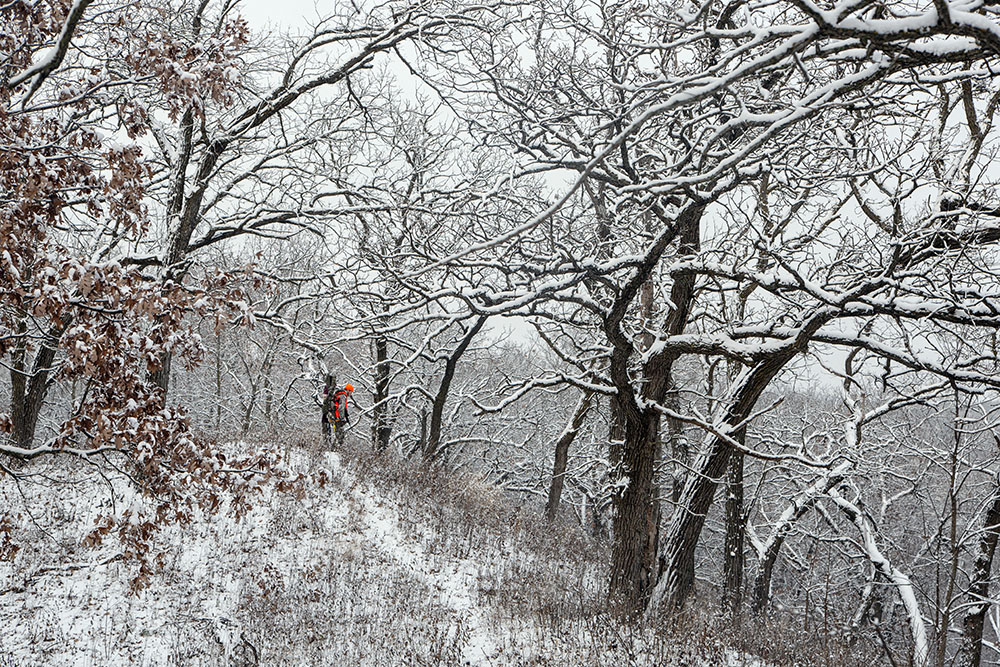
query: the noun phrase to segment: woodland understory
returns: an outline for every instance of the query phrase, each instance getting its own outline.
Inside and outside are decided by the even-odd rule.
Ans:
[[[1000,53],[1000,8],[994,0],[544,0],[330,2],[286,30],[244,20],[240,0],[0,0],[0,481],[20,498],[0,512],[0,557],[14,564],[35,546],[24,541],[80,471],[105,479],[104,500],[77,541],[82,549],[115,549],[132,595],[162,583],[165,534],[245,518],[280,496],[308,503],[344,479],[316,453],[325,378],[356,386],[346,438],[375,478],[378,463],[469,482],[572,540],[590,540],[601,574],[571,603],[643,633],[668,627],[771,628],[792,647],[802,632],[833,654],[894,665],[975,667],[1000,661],[1000,600],[992,572],[1000,525],[1000,178],[997,168]]]

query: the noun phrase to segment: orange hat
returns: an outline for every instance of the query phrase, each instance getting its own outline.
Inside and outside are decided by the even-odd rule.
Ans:
[[[345,390],[349,392],[353,392],[354,390],[354,386],[351,384],[346,384],[345,386]]]

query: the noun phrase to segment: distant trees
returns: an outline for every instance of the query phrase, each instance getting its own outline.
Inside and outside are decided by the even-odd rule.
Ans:
[[[353,173],[370,167],[362,161],[356,163],[353,153],[364,149],[374,99],[366,90],[361,74],[399,46],[413,40],[433,40],[447,26],[468,21],[480,10],[423,4],[406,7],[376,6],[365,12],[350,4],[331,7],[309,35],[283,43],[253,44],[254,66],[243,60],[219,71],[219,76],[241,76],[239,92],[215,90],[186,102],[153,94],[142,99],[150,117],[167,114],[170,124],[156,124],[156,188],[150,192],[163,211],[165,230],[162,244],[132,261],[143,266],[159,266],[163,280],[180,282],[200,250],[249,235],[273,239],[290,239],[303,233],[326,235],[329,219],[342,220],[365,205],[364,183]],[[190,61],[168,69],[168,75],[186,81],[186,72],[210,69],[211,54],[229,41],[231,48],[249,53],[244,23],[234,17],[237,4],[202,1],[183,4],[180,11],[152,10],[147,37],[154,45],[163,34],[179,42],[174,49]],[[166,355],[154,379],[165,392],[169,382],[170,355]],[[328,96],[320,104],[315,96],[322,92]],[[139,62],[139,68],[149,68],[151,63]]]
[[[116,321],[108,351],[135,348],[137,372],[149,372],[155,385],[165,394],[175,354],[196,361],[204,354],[185,317],[224,303],[238,318],[251,319],[251,303],[223,287],[233,279],[194,264],[194,253],[248,235],[280,241],[304,232],[322,235],[331,216],[357,215],[356,202],[365,200],[350,163],[335,163],[364,141],[358,126],[368,121],[363,88],[347,86],[348,79],[371,66],[375,58],[414,38],[432,40],[440,29],[478,10],[440,11],[425,5],[395,15],[383,6],[363,15],[353,8],[329,15],[307,38],[248,66],[249,34],[233,3],[201,1],[170,7],[155,4],[108,6],[91,18],[87,2],[13,3],[2,11],[11,36],[4,62],[8,138],[6,260],[8,323],[3,352],[11,354],[14,406],[9,417],[16,447],[31,449],[39,410],[63,364],[93,365],[98,353],[89,340],[104,319]],[[341,85],[339,102],[324,101],[322,112],[303,104],[311,90]],[[141,335],[128,329],[141,320],[151,322]],[[267,321],[283,327],[274,311]],[[326,162],[328,169],[299,168]],[[156,278],[144,270],[159,266]],[[266,82],[271,67],[279,76]],[[58,263],[71,254],[73,265]]]

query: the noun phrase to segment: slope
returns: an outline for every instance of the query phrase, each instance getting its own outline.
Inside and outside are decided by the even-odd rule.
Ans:
[[[220,514],[161,535],[159,569],[148,587],[134,593],[126,586],[132,568],[110,544],[90,550],[78,545],[99,510],[136,502],[122,481],[53,464],[45,471],[46,485],[0,481],[3,500],[21,514],[14,537],[24,546],[11,561],[0,564],[0,623],[9,630],[0,637],[0,667],[15,665],[462,665],[743,664],[743,660],[708,636],[680,644],[668,636],[617,622],[602,611],[603,549],[571,525],[550,526],[472,477],[446,474],[395,460],[351,452],[340,454],[290,447],[290,464],[303,471],[329,470],[333,482],[300,498],[268,491],[241,522]]]

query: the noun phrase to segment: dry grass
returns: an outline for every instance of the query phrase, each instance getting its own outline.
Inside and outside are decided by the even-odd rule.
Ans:
[[[8,665],[422,665],[739,665],[734,649],[765,658],[770,665],[861,665],[874,661],[847,654],[834,638],[819,640],[771,621],[733,627],[706,607],[654,622],[627,623],[611,614],[603,602],[607,548],[571,522],[550,524],[537,512],[467,474],[456,474],[351,446],[339,452],[339,467],[308,435],[290,434],[282,445],[301,471],[337,466],[336,482],[301,499],[269,493],[242,523],[220,518],[164,533],[162,566],[150,588],[133,597],[125,589],[130,567],[118,560],[99,565],[115,551],[89,552],[76,547],[90,517],[106,501],[107,490],[91,478],[54,493],[43,488],[33,502],[45,510],[18,524],[18,537],[29,541],[13,562],[0,565],[0,622],[12,630],[0,639],[0,667]],[[11,502],[17,493],[0,486]]]

